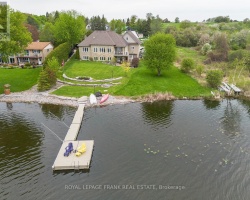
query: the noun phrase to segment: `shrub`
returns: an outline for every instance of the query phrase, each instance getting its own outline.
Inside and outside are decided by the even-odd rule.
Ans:
[[[218,52],[214,51],[211,51],[207,53],[208,58],[212,61],[219,62],[227,61],[227,55],[226,55],[223,53]]]
[[[182,60],[181,65],[181,70],[186,73],[190,72],[194,67],[194,63],[195,64],[193,59],[189,58],[186,58]]]
[[[54,72],[50,69],[48,68],[44,68],[46,69],[43,69],[40,73],[38,80],[38,91],[44,91],[49,90],[52,86],[50,79],[50,78]]]
[[[44,62],[45,67],[48,63],[48,60],[51,60],[54,56],[60,64],[61,63],[64,61],[67,61],[68,58],[70,53],[71,53],[71,45],[68,43],[65,43],[61,44],[57,47],[50,53],[49,54],[46,58]]]
[[[201,76],[201,75],[204,71],[204,66],[203,65],[199,65],[196,67],[196,71],[199,76]]]
[[[79,48],[77,48],[75,55],[75,59],[81,60],[80,59]]]
[[[135,68],[138,67],[139,63],[139,58],[133,58],[132,61],[131,66]]]
[[[202,55],[206,55],[210,52],[212,48],[210,44],[209,43],[205,43],[202,47],[201,51]]]
[[[25,63],[26,68],[27,67],[30,67],[32,65],[29,63]]]
[[[211,70],[207,72],[207,76],[206,78],[208,85],[212,87],[212,88],[216,88],[221,84],[223,76],[223,72],[220,70]]]

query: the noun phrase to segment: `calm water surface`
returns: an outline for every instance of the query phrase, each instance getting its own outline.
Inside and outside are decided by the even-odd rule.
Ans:
[[[61,146],[61,141],[40,124],[43,123],[63,139],[68,129],[65,124],[70,125],[75,113],[75,108],[50,105],[28,104],[12,104],[0,103],[0,199],[16,200],[23,199],[89,199],[109,199],[113,200],[120,199],[137,199],[141,200],[150,199],[187,199],[194,200],[198,199],[219,200],[248,200],[250,195],[250,101],[226,100],[221,102],[201,101],[175,101],[152,103],[138,103],[86,109],[78,140],[95,139],[95,144],[90,171],[65,171],[53,172],[51,167]],[[180,186],[182,190],[171,189],[166,186]],[[85,188],[96,185],[96,189]]]

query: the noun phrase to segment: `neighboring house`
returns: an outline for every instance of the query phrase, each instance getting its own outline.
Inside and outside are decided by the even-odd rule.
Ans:
[[[80,58],[82,60],[89,60],[93,59],[95,61],[110,61],[114,56],[117,60],[117,62],[126,61],[131,61],[135,57],[139,57],[140,45],[140,40],[130,31],[125,32],[122,36],[118,34],[113,31],[95,31],[86,38],[79,44],[78,43]]]
[[[49,42],[33,42],[28,45],[29,46],[25,49],[24,53],[16,55],[16,63],[20,65],[21,64],[27,63],[36,64],[42,64],[47,56],[53,49],[53,45]]]

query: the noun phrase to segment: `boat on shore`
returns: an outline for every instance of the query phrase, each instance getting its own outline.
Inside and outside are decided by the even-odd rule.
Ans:
[[[97,102],[96,96],[93,94],[91,94],[89,100],[91,105],[92,104],[96,104]]]
[[[108,97],[109,99],[109,94],[107,94],[103,96],[100,101],[100,104],[105,103],[103,102],[107,101]]]

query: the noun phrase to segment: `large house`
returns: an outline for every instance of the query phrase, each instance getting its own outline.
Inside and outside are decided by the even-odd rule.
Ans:
[[[22,54],[17,54],[16,57],[16,61],[19,65],[25,63],[38,64],[42,64],[44,61],[46,57],[53,49],[53,45],[49,42],[31,42]]]
[[[140,48],[141,43],[137,36],[133,32],[129,31],[125,32],[122,36],[118,34],[113,31],[95,31],[86,38],[79,44],[78,43],[80,58],[82,60],[89,60],[93,59],[95,61],[111,61],[114,56],[117,60],[117,62],[126,61],[131,62],[133,58],[139,58]]]

